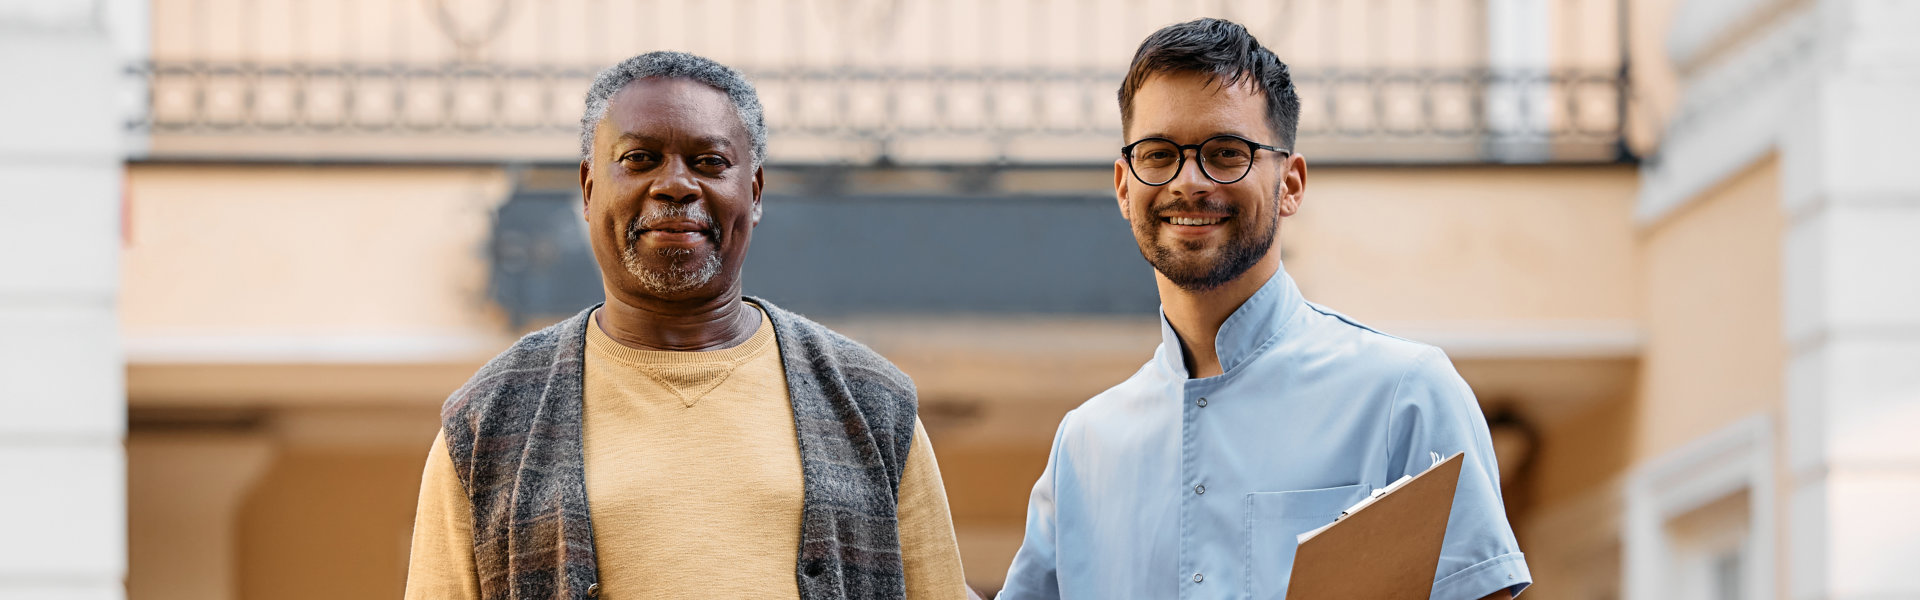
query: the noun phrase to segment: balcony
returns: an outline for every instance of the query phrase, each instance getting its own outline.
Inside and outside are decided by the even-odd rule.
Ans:
[[[1298,148],[1318,164],[1604,163],[1631,160],[1622,138],[1629,96],[1621,40],[1622,0],[1378,0],[1366,3],[1305,0],[1251,6],[1226,2],[1166,3],[1057,0],[1034,2],[732,0],[699,18],[664,2],[445,0],[423,3],[175,0],[156,2],[154,53],[126,70],[142,94],[127,125],[138,158],[155,161],[484,162],[564,163],[574,161],[581,96],[596,70],[633,53],[665,48],[693,51],[735,66],[756,83],[767,106],[774,165],[1097,166],[1109,163],[1121,140],[1114,94],[1136,43],[1158,26],[1202,15],[1241,21],[1291,65],[1304,104]]]

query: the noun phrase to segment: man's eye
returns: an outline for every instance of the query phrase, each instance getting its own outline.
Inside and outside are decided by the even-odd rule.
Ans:
[[[696,166],[711,168],[724,168],[731,165],[724,157],[713,155],[704,155],[696,158],[694,162]]]
[[[1169,160],[1171,155],[1170,152],[1163,150],[1148,151],[1143,158],[1151,160]]]
[[[621,157],[622,162],[638,164],[651,164],[657,160],[653,155],[646,153],[631,153]]]

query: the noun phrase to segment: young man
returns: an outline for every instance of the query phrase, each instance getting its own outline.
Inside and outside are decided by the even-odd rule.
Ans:
[[[1332,521],[1340,511],[1400,477],[1426,470],[1435,454],[1466,453],[1431,597],[1446,599],[1506,598],[1527,586],[1531,578],[1505,518],[1488,430],[1472,393],[1439,349],[1380,333],[1305,300],[1283,268],[1275,240],[1282,220],[1296,213],[1304,199],[1307,165],[1292,149],[1300,106],[1285,65],[1237,24],[1213,18],[1168,26],[1145,39],[1118,94],[1127,144],[1114,164],[1115,194],[1143,255],[1157,272],[1164,338],[1153,359],[1129,379],[1070,412],[1060,425],[1048,465],[1031,494],[1026,535],[1000,599],[1284,598],[1289,581],[1296,535]]]
[[[741,270],[761,209],[766,129],[755,91],[735,70],[685,53],[655,52],[634,57],[601,73],[588,92],[582,126],[580,180],[588,232],[605,287],[606,303],[518,341],[451,396],[443,409],[443,429],[429,453],[417,514],[406,597],[410,599],[687,598],[965,598],[961,565],[938,467],[917,416],[913,383],[888,362],[859,344],[761,299],[742,297]]]

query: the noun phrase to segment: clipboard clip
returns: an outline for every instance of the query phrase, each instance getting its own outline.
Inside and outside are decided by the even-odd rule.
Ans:
[[[1351,515],[1390,493],[1402,487],[1414,479],[1414,475],[1404,475],[1387,486],[1373,490],[1364,498],[1341,512],[1332,522],[1309,531],[1297,535],[1296,543],[1302,543]],[[1441,463],[1444,459],[1436,452],[1430,451],[1431,466]]]

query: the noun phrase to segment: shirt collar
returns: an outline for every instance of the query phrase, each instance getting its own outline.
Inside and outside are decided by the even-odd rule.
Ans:
[[[1224,321],[1216,337],[1215,348],[1223,373],[1230,373],[1238,366],[1253,358],[1268,342],[1276,337],[1304,301],[1295,283],[1282,267]],[[1180,339],[1167,319],[1163,307],[1160,313],[1162,340],[1161,361],[1176,375],[1185,379],[1187,372],[1182,356]]]

